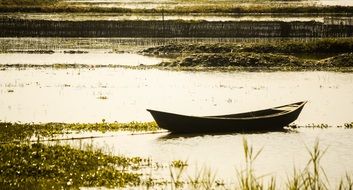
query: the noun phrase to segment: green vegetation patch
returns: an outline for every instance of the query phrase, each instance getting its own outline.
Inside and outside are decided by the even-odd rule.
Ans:
[[[162,55],[176,54],[191,53],[219,53],[242,52],[269,53],[303,54],[321,54],[346,53],[353,52],[353,38],[329,38],[325,39],[319,39],[311,41],[280,40],[268,41],[253,42],[227,43],[187,43],[189,44],[181,43],[173,43],[165,45],[148,48],[140,52],[145,54]]]
[[[307,42],[303,41],[284,41],[272,42],[254,43],[246,44],[242,50],[247,52],[270,53],[280,53],[297,54],[302,53],[307,54],[311,53],[320,54],[325,54],[342,53],[353,52],[353,38],[329,38],[327,39],[321,39]]]
[[[63,0],[0,0],[0,5],[17,5],[21,6],[30,5],[46,5],[55,4],[62,1]]]
[[[227,67],[231,66],[246,67],[262,67],[285,66],[303,66],[304,62],[293,56],[281,55],[255,53],[242,52],[238,53],[234,53],[214,54],[194,54],[172,62],[166,62],[159,64],[162,66],[170,66],[193,67],[200,66],[203,67]]]
[[[198,67],[217,68],[233,67],[244,68],[269,68],[277,70],[335,70],[339,71],[344,70],[349,71],[353,66],[353,38],[328,38],[309,41],[281,40],[253,42],[227,43],[194,43],[190,44],[178,43],[173,43],[165,45],[148,48],[140,52],[141,54],[164,56],[173,56],[177,58],[168,62],[164,62],[158,65],[165,68],[194,68]]]
[[[140,53],[152,55],[174,55],[188,53],[228,53],[238,51],[242,50],[241,49],[242,44],[220,43],[191,43],[186,44],[182,43],[173,43],[169,44],[160,46],[152,47],[140,51]]]
[[[99,151],[87,150],[86,151],[74,149],[68,146],[50,146],[42,144],[2,144],[0,147],[0,184],[2,188],[9,189],[77,189],[80,187],[118,187],[135,186],[140,183],[140,174],[126,171],[129,169],[130,171],[140,169],[145,161],[140,158],[130,158],[106,155]]]
[[[319,61],[320,64],[324,65],[328,65],[334,67],[353,67],[353,53],[344,53],[346,54],[341,54],[337,56],[335,56],[325,59]]]
[[[5,143],[9,141],[28,141],[31,137],[36,136],[40,136],[49,137],[54,135],[59,134],[69,133],[75,131],[98,131],[102,132],[113,131],[153,131],[160,130],[155,122],[140,122],[120,123],[116,122],[112,123],[100,122],[102,123],[49,123],[41,124],[27,123],[23,124],[19,123],[10,123],[4,122],[0,124],[0,138],[2,143]]]

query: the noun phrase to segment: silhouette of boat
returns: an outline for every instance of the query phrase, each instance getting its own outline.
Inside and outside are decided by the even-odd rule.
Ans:
[[[205,116],[190,116],[147,109],[151,114],[160,128],[166,129],[173,133],[205,133],[228,132],[270,131],[283,130],[283,127],[288,125],[297,119],[307,101],[303,101],[271,108],[262,110],[227,115]]]

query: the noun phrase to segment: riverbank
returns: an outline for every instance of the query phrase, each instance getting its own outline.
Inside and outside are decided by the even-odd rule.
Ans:
[[[288,176],[285,184],[277,183],[278,178],[274,176],[260,177],[256,170],[257,157],[261,157],[261,149],[255,148],[244,138],[242,142],[244,158],[244,162],[233,177],[238,183],[229,183],[217,175],[217,172],[205,166],[195,171],[193,176],[188,169],[195,166],[185,160],[172,160],[166,164],[154,162],[151,158],[135,157],[111,154],[92,146],[88,146],[80,143],[80,147],[66,145],[59,141],[52,143],[43,142],[39,136],[36,142],[28,142],[23,139],[19,142],[8,142],[0,144],[0,183],[5,189],[32,188],[38,189],[59,188],[79,189],[83,187],[100,188],[120,188],[139,189],[143,188],[200,189],[218,188],[225,189],[229,188],[246,189],[288,189],[299,189],[303,186],[313,186],[330,187],[330,189],[345,189],[352,186],[351,173],[341,177],[341,181],[338,186],[330,185],[329,180],[321,178],[326,174],[324,170],[316,171],[314,166],[324,167],[320,159],[325,156],[326,150],[318,141],[311,147],[307,148],[310,155],[308,165],[303,169],[295,167],[295,172]],[[34,124],[19,124],[1,123],[0,129],[5,130],[9,140],[15,140],[18,132],[23,132],[28,137],[34,134],[24,132],[34,129],[46,130],[46,133],[39,132],[35,135],[58,135],[55,123],[41,124],[41,128]],[[292,126],[288,133],[293,133],[299,128],[312,128],[318,130],[328,130],[331,126],[323,124],[303,126]],[[69,128],[75,130],[77,125],[81,132],[91,129],[98,124],[65,124]],[[337,126],[343,130],[352,130],[353,123]],[[165,177],[160,177],[156,174],[167,170]],[[136,125],[156,125],[152,123],[140,123]],[[130,125],[127,130],[135,131],[135,127]],[[111,128],[104,132],[113,132],[116,130]],[[185,136],[187,140],[194,136]],[[19,129],[11,132],[11,128]],[[95,130],[101,131],[101,126]],[[102,125],[112,125],[107,123]],[[246,185],[242,183],[248,181]]]
[[[173,43],[161,46],[152,47],[141,51],[142,55],[167,56],[176,57],[172,61],[160,63],[158,66],[166,68],[170,67],[183,69],[188,68],[219,68],[222,70],[228,68],[246,68],[264,70],[310,70],[345,70],[350,71],[353,67],[353,40],[350,38],[337,38],[333,39],[320,39],[313,41],[295,41],[287,40],[271,42],[234,43],[198,43],[184,44]]]

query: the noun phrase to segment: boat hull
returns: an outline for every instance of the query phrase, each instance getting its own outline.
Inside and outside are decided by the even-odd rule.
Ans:
[[[230,115],[218,116],[210,116],[202,117],[182,115],[164,112],[153,110],[148,110],[151,114],[160,128],[166,129],[173,133],[205,133],[228,132],[238,132],[261,131],[273,131],[282,130],[284,126],[288,125],[297,119],[304,106],[306,102],[297,102],[299,103],[290,104],[265,110]],[[294,105],[291,110],[287,110],[283,111],[275,112],[272,110],[277,110],[286,106],[289,107],[289,105]],[[251,114],[256,116],[253,117],[246,116]],[[260,117],[255,115],[261,113]],[[270,114],[266,114],[267,111]]]

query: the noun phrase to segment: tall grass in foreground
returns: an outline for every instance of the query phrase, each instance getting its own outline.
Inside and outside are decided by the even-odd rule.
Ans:
[[[256,159],[260,154],[262,150],[262,149],[255,151],[254,150],[252,146],[249,146],[248,142],[244,137],[243,142],[243,147],[245,159],[245,169],[241,169],[243,170],[237,172],[237,176],[239,184],[239,188],[245,190],[259,189],[263,189],[264,187],[263,183],[260,178],[255,175],[253,164]]]
[[[321,164],[321,160],[328,149],[321,149],[318,139],[315,143],[312,149],[307,148],[309,155],[309,159],[305,167],[301,170],[294,167],[293,172],[287,179],[286,183],[277,185],[275,176],[269,176],[265,175],[259,176],[255,173],[254,163],[261,153],[263,149],[255,150],[249,143],[245,137],[243,140],[243,147],[245,162],[245,166],[241,170],[237,170],[236,181],[239,183],[232,185],[225,185],[222,181],[217,179],[215,173],[209,169],[203,169],[196,171],[195,176],[188,176],[187,180],[183,180],[183,175],[186,170],[187,163],[176,167],[172,162],[170,169],[170,179],[168,183],[170,184],[170,189],[225,189],[248,190],[274,190],[278,189],[299,190],[327,190],[331,189],[346,190],[353,190],[353,179],[351,175],[347,173],[345,177],[343,177],[337,187],[330,186],[328,178]]]
[[[322,151],[319,147],[319,141],[317,140],[314,145],[313,149],[311,150],[307,149],[310,156],[310,158],[306,166],[303,171],[299,171],[295,168],[292,177],[289,177],[288,180],[287,185],[288,189],[293,190],[301,189],[306,190],[324,190],[329,189],[329,180],[326,175],[325,171],[321,165],[321,160],[327,150],[327,148],[323,150]]]

